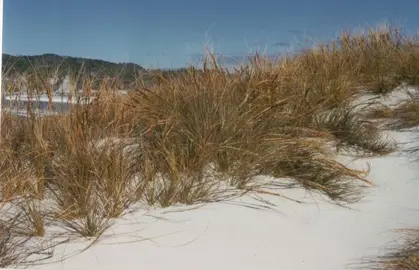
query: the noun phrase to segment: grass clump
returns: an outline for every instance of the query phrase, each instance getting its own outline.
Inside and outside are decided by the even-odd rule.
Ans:
[[[293,56],[291,62],[301,63],[305,70],[310,71],[310,74],[322,76],[329,75],[331,80],[337,76],[345,76],[347,82],[350,82],[354,88],[350,91],[344,91],[350,96],[355,93],[367,93],[379,95],[385,95],[394,91],[394,89],[404,83],[411,85],[417,85],[419,65],[417,60],[418,54],[418,45],[417,37],[404,35],[401,28],[388,26],[368,29],[356,33],[352,31],[344,31],[333,41],[326,43],[319,43],[312,49],[303,52]],[[344,93],[336,89],[333,93]],[[349,101],[347,94],[344,100]]]
[[[398,270],[414,270],[419,269],[419,229],[411,229],[407,230],[401,230],[401,237],[399,241],[390,247],[386,249],[386,254],[378,257],[366,259],[363,262],[360,266],[367,269]]]
[[[5,268],[11,265],[18,265],[29,256],[29,254],[25,254],[27,242],[31,239],[27,237],[23,238],[19,237],[11,232],[11,227],[16,224],[10,221],[8,225],[6,222],[1,222],[0,225],[0,267]]]
[[[307,90],[304,96],[292,88],[291,80],[296,79],[279,77],[276,68],[265,64],[257,57],[253,64],[234,73],[229,72],[219,67],[215,61],[208,61],[203,73],[199,73],[192,69],[186,75],[174,78],[163,78],[160,84],[151,90],[138,91],[132,94],[132,106],[136,113],[134,132],[141,150],[137,158],[139,171],[149,183],[154,183],[154,179],[162,177],[166,179],[169,187],[160,196],[160,204],[164,206],[183,201],[178,195],[197,198],[196,190],[188,188],[206,181],[203,177],[210,166],[220,178],[229,180],[225,183],[249,192],[254,176],[263,173],[277,177],[293,179],[302,186],[325,194],[337,202],[352,201],[354,192],[350,188],[356,185],[357,180],[363,179],[364,172],[351,171],[337,161],[330,148],[337,147],[337,143],[345,143],[350,147],[356,146],[360,149],[366,149],[374,153],[389,151],[388,143],[379,139],[377,129],[363,134],[364,140],[358,143],[359,129],[367,130],[355,116],[343,120],[339,117],[342,112],[328,108],[329,100],[307,100],[307,96],[315,97],[316,90]],[[342,110],[348,106],[346,102],[333,105]],[[332,114],[332,118],[319,120],[319,115]],[[326,89],[334,90],[332,86]],[[320,82],[328,84],[326,80]],[[198,197],[207,194],[201,193]]]
[[[413,91],[408,93],[407,97],[402,99],[402,100],[393,106],[383,105],[376,106],[371,109],[368,113],[368,117],[375,119],[379,119],[384,121],[384,126],[390,129],[398,130],[405,129],[413,128],[419,125],[419,94],[416,89]]]
[[[32,109],[29,101],[27,108],[28,114],[24,117],[15,116],[10,113],[3,113],[1,150],[0,167],[2,171],[0,182],[2,199],[6,202],[23,197],[28,200],[27,204],[20,204],[20,211],[26,213],[25,224],[33,225],[31,236],[40,236],[44,234],[42,223],[43,218],[47,219],[83,236],[97,236],[107,228],[113,219],[121,215],[129,205],[132,198],[130,191],[133,178],[131,173],[132,161],[124,149],[124,142],[121,134],[129,135],[129,121],[122,110],[123,106],[122,98],[104,84],[102,91],[98,96],[95,103],[90,104],[81,99],[76,100],[76,104],[69,104],[70,110],[67,114],[41,115]],[[34,200],[47,200],[50,205],[46,213],[38,211],[38,205]],[[122,143],[114,142],[100,145],[101,141],[111,136],[121,139]]]
[[[351,108],[347,107],[338,108],[316,116],[315,122],[319,127],[330,131],[334,137],[338,140],[337,149],[342,149],[351,151],[359,156],[380,155],[386,155],[392,152],[396,149],[396,145],[388,140],[384,139],[380,130],[377,124],[364,118],[360,113],[355,111],[356,107]]]
[[[119,148],[110,146],[110,149],[98,149],[87,142],[78,140],[76,145],[71,146],[61,153],[57,153],[57,157],[54,161],[51,167],[50,172],[52,176],[48,184],[55,202],[56,202],[60,212],[60,216],[64,221],[66,226],[78,231],[82,236],[95,236],[103,231],[107,225],[110,219],[119,217],[130,204],[132,197],[129,190],[131,186],[132,177],[128,168],[132,164],[129,158],[125,157]],[[78,224],[79,220],[84,220],[82,225]]]

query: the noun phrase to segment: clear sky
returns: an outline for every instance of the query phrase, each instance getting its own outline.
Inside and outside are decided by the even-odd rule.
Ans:
[[[270,53],[286,50],[293,44],[307,36],[311,38],[322,39],[336,34],[338,30],[363,26],[374,26],[384,21],[401,25],[412,32],[419,28],[419,0],[227,0],[150,0],[146,1],[140,0],[4,0],[4,23],[3,52],[15,55],[54,53],[62,55],[86,57],[118,62],[135,62],[147,68],[173,68],[185,66],[205,51],[205,44],[211,45],[217,53],[238,58],[252,51],[258,50]]]

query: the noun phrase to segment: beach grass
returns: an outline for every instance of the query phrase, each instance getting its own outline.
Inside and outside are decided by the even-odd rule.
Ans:
[[[29,101],[26,116],[20,117],[4,111],[1,124],[0,193],[4,205],[11,205],[7,216],[19,213],[19,221],[25,221],[24,230],[14,230],[14,234],[33,239],[43,238],[50,225],[59,227],[72,236],[99,238],[117,219],[130,211],[136,205],[167,207],[180,204],[188,205],[226,200],[249,193],[277,192],[268,188],[273,184],[277,186],[299,187],[322,195],[331,202],[342,205],[355,202],[362,198],[364,189],[375,184],[368,178],[368,170],[353,170],[339,161],[339,156],[344,154],[358,157],[384,156],[398,150],[394,142],[385,138],[381,127],[372,117],[396,116],[399,121],[413,125],[416,120],[412,105],[400,111],[376,111],[366,115],[356,102],[365,95],[387,95],[403,83],[414,85],[419,82],[419,48],[415,38],[403,36],[398,28],[372,29],[360,34],[344,33],[334,41],[326,44],[318,44],[310,50],[286,56],[274,61],[256,54],[233,71],[220,65],[213,54],[207,55],[201,69],[190,67],[186,72],[173,76],[154,74],[152,86],[144,84],[139,76],[134,89],[128,89],[128,95],[119,95],[118,78],[96,82],[94,77],[72,77],[74,85],[71,95],[80,95],[65,114],[42,115],[32,109]],[[21,242],[9,244],[9,238],[0,232],[0,262],[6,266],[16,264],[15,249],[25,249]],[[52,88],[45,89],[49,78],[35,73],[26,88],[27,96],[46,94],[52,107]],[[10,81],[4,83],[5,93],[17,92],[22,86]],[[272,176],[274,182],[267,185],[256,180],[259,175]],[[92,96],[92,90],[97,94],[91,104],[82,98]],[[5,227],[16,227],[10,219],[4,219]],[[77,85],[82,88],[82,93],[75,91]],[[91,85],[99,85],[99,89],[93,89]]]

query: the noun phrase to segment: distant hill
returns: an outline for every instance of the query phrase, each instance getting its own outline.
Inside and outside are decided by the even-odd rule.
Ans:
[[[30,73],[34,71],[44,70],[48,70],[52,72],[58,70],[66,74],[73,73],[79,73],[112,76],[120,75],[123,78],[127,79],[137,72],[141,72],[145,69],[139,65],[132,63],[114,63],[102,60],[76,57],[62,56],[54,54],[48,54],[28,56],[14,56],[6,54],[2,54],[3,68],[3,72],[10,74],[16,73],[21,74],[26,73]]]
[[[59,82],[67,75],[75,75],[79,74],[86,75],[92,75],[98,79],[106,77],[114,77],[116,76],[120,78],[124,88],[130,88],[135,81],[139,73],[145,81],[152,83],[152,75],[157,73],[166,76],[176,76],[185,72],[188,70],[184,68],[168,70],[161,69],[151,70],[147,70],[138,64],[132,63],[115,63],[102,60],[77,57],[63,56],[52,54],[47,54],[27,56],[15,56],[3,53],[2,58],[3,64],[2,71],[5,77],[13,77],[16,75],[32,74],[37,71],[50,76],[58,76]]]

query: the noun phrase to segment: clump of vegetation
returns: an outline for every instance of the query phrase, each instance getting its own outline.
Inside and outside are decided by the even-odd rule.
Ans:
[[[159,85],[148,91],[139,91],[132,94],[131,105],[135,111],[134,137],[138,139],[142,149],[138,153],[140,175],[144,175],[151,184],[155,178],[167,177],[168,189],[159,196],[162,205],[176,203],[181,193],[188,198],[197,198],[197,194],[187,194],[208,189],[191,189],[190,187],[205,183],[204,177],[209,166],[216,170],[217,175],[236,188],[248,190],[253,185],[252,181],[256,175],[263,173],[273,175],[278,178],[292,178],[303,186],[326,194],[338,201],[351,200],[346,195],[355,194],[349,187],[362,177],[363,172],[351,171],[336,161],[335,153],[330,152],[330,147],[346,141],[355,145],[353,137],[356,132],[352,127],[359,128],[356,117],[347,120],[347,124],[354,124],[345,130],[341,128],[341,120],[338,116],[321,122],[316,117],[327,113],[333,116],[341,113],[330,108],[320,101],[317,107],[310,110],[310,103],[306,103],[298,92],[285,83],[270,66],[264,66],[257,57],[254,64],[234,73],[230,73],[218,66],[215,61],[207,60],[203,74],[191,69],[189,74],[171,79],[164,78]],[[364,133],[364,144],[358,147],[373,149],[377,152],[387,150],[388,142],[377,140],[376,134]],[[343,186],[347,180],[349,184],[344,188],[339,187],[339,180]],[[335,104],[337,108],[348,106],[345,104]],[[326,80],[321,82],[327,84]]]
[[[374,107],[368,112],[368,117],[375,119],[379,119],[384,121],[384,126],[390,129],[398,130],[405,129],[413,128],[419,125],[419,93],[415,88],[414,91],[408,92],[407,97],[403,99],[393,106],[385,105],[382,104]]]
[[[386,248],[386,254],[375,258],[369,258],[364,260],[360,266],[364,267],[368,269],[396,270],[410,270],[419,269],[419,229],[411,229],[407,230],[401,230],[401,238],[394,245],[390,245],[390,247]]]
[[[11,232],[11,226],[16,225],[14,222],[9,222],[9,224],[3,221],[0,225],[0,267],[5,268],[11,265],[18,265],[29,255],[24,253],[26,250],[25,244],[31,239],[27,237],[23,238],[19,237],[15,235]]]

